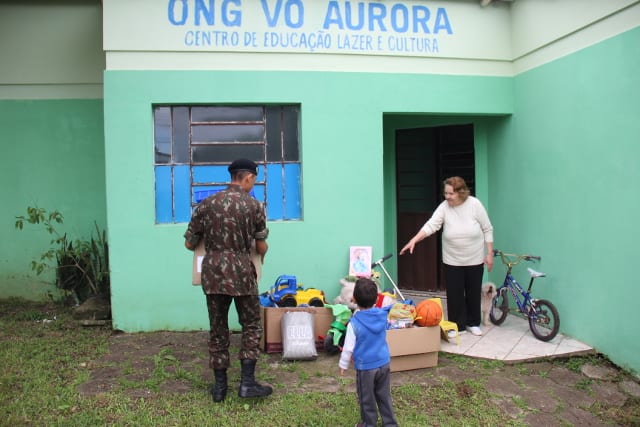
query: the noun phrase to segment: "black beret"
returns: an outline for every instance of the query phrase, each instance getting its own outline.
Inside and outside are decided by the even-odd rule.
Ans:
[[[243,171],[248,171],[257,176],[257,165],[252,160],[244,159],[238,159],[232,162],[230,166],[228,167],[228,171],[232,174],[236,172]]]

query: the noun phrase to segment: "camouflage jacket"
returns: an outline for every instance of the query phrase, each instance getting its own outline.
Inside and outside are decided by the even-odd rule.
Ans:
[[[253,239],[263,240],[267,238],[266,216],[262,204],[245,192],[239,185],[231,184],[228,188],[213,195],[204,200],[196,207],[184,237],[194,248],[203,238],[206,252],[203,260],[201,275],[204,292],[208,294],[224,294],[233,296],[258,294],[255,265],[251,262],[250,249]]]

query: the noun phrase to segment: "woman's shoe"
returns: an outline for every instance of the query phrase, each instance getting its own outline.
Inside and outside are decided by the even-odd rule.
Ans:
[[[481,329],[477,326],[468,326],[467,329],[470,333],[476,336],[482,336],[483,333]]]

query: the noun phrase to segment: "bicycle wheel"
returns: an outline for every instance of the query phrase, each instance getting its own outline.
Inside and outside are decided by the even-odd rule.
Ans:
[[[509,310],[509,306],[508,293],[506,288],[503,288],[498,291],[498,295],[493,299],[491,309],[489,315],[491,321],[494,325],[498,325],[502,324],[505,320],[508,314]]]
[[[541,299],[532,301],[531,308],[529,314],[529,326],[534,336],[538,339],[545,342],[552,340],[557,334],[559,330],[560,322],[558,311],[550,301]]]

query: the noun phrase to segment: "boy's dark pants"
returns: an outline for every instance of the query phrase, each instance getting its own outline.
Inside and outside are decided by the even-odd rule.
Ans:
[[[377,424],[377,412],[379,409],[382,420],[382,425],[386,427],[391,426],[398,426],[393,411],[390,389],[390,366],[387,364],[379,368],[368,370],[356,370],[357,393],[359,400],[362,427],[375,427]]]

